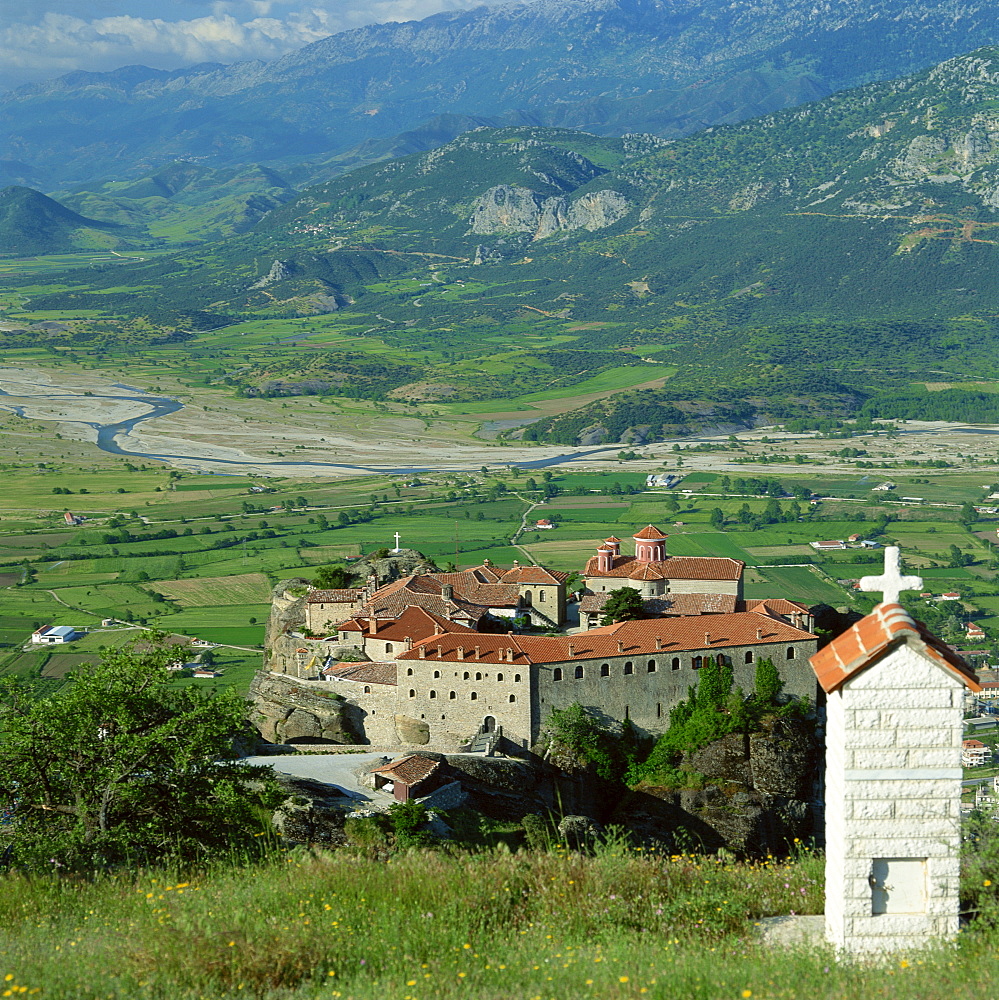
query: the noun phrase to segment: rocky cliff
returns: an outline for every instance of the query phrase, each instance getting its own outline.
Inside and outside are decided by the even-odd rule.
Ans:
[[[251,684],[249,692],[252,704],[250,722],[264,740],[274,743],[315,743],[326,742],[352,744],[359,742],[350,724],[350,706],[331,691],[327,692],[305,685],[293,678],[258,670]]]
[[[490,189],[474,200],[469,232],[478,235],[494,235],[506,233],[530,233],[532,240],[544,239],[559,232],[583,229],[593,231],[607,227],[619,221],[631,210],[631,203],[619,192],[608,189],[585,193],[574,200],[567,196],[544,197],[529,188],[499,185]]]
[[[764,731],[748,736],[732,734],[684,757],[681,767],[704,776],[700,787],[679,789],[644,784],[625,794],[606,821],[623,826],[645,840],[662,843],[669,851],[690,849],[711,852],[724,848],[742,855],[757,856],[784,852],[795,837],[804,839],[814,833],[814,802],[821,750],[810,723],[799,718],[773,719],[766,723]]]

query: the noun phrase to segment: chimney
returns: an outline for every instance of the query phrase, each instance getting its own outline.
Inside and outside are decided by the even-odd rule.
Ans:
[[[449,583],[446,583],[441,585],[441,593],[444,600],[453,600],[453,585]]]
[[[477,645],[474,649],[475,649],[475,659],[478,660],[480,659],[481,652],[481,647]]]
[[[568,656],[572,659],[575,655],[575,648],[573,644],[569,642],[568,647]]]
[[[519,568],[520,565],[519,560],[515,559],[513,561],[513,568]]]
[[[711,633],[709,632],[705,632],[705,645],[707,646],[711,644]]]
[[[378,623],[377,617],[374,615],[369,615],[368,620],[368,629],[371,634],[377,633]]]
[[[457,646],[457,658],[460,660],[464,660],[465,652],[463,646]]]
[[[412,648],[412,638],[408,636],[404,636],[404,643],[407,649]]]
[[[514,650],[511,648],[507,648],[506,652],[507,654],[507,660],[512,663],[514,660]]]
[[[435,620],[434,625],[434,630],[433,634],[436,635],[443,634],[444,630]]]
[[[442,646],[438,644],[437,649],[437,655],[438,659],[442,659],[443,655]]]
[[[421,645],[419,649],[419,659],[426,659],[426,651],[425,647]]]
[[[624,644],[622,640],[618,638],[617,643],[617,653],[624,653]]]
[[[663,642],[661,637],[657,636],[655,640],[655,647],[657,651],[661,651],[663,648]]]
[[[759,627],[756,630],[756,638],[757,640],[761,640],[763,636],[762,635],[762,631]]]

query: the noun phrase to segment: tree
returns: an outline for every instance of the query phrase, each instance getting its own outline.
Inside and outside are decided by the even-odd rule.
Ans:
[[[757,702],[763,705],[774,704],[781,690],[782,682],[776,667],[771,658],[762,658],[757,662],[754,680],[754,688]]]
[[[959,516],[960,521],[966,525],[973,525],[978,519],[978,514],[974,507],[971,503],[965,503],[962,507]]]
[[[312,582],[317,589],[342,589],[350,586],[352,575],[341,565],[323,565],[318,568]]]
[[[0,845],[19,867],[85,869],[125,863],[140,864],[194,858],[238,846],[249,851],[262,843],[254,837],[264,828],[262,807],[274,807],[281,796],[268,772],[234,760],[233,739],[244,728],[245,702],[230,689],[217,694],[176,685],[167,668],[177,651],[159,644],[143,650],[134,646],[102,649],[101,662],[82,667],[59,697],[33,701],[19,679],[7,678],[0,690],[0,803],[14,821],[0,828]]]
[[[645,613],[645,606],[639,591],[631,587],[624,587],[611,591],[603,608],[604,616],[602,620],[602,625],[609,625],[618,622],[643,618]]]

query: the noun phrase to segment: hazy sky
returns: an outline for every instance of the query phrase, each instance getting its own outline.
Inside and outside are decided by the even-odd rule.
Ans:
[[[137,63],[167,70],[204,61],[230,62],[250,58],[269,59],[330,34],[374,22],[416,20],[440,11],[468,8],[499,0],[272,0],[28,0],[0,2],[0,90],[53,77],[77,69],[100,71]]]

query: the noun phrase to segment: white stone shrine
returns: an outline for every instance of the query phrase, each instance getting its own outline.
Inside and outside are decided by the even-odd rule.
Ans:
[[[886,601],[812,657],[810,662],[827,697],[825,820],[826,828],[826,939],[847,953],[872,953],[914,949],[954,937],[958,931],[962,712],[964,689],[982,690],[973,672],[957,654],[918,623],[897,603],[899,591],[922,588],[920,577],[901,577],[897,547],[886,548],[884,575],[861,580],[862,590],[883,590]]]

